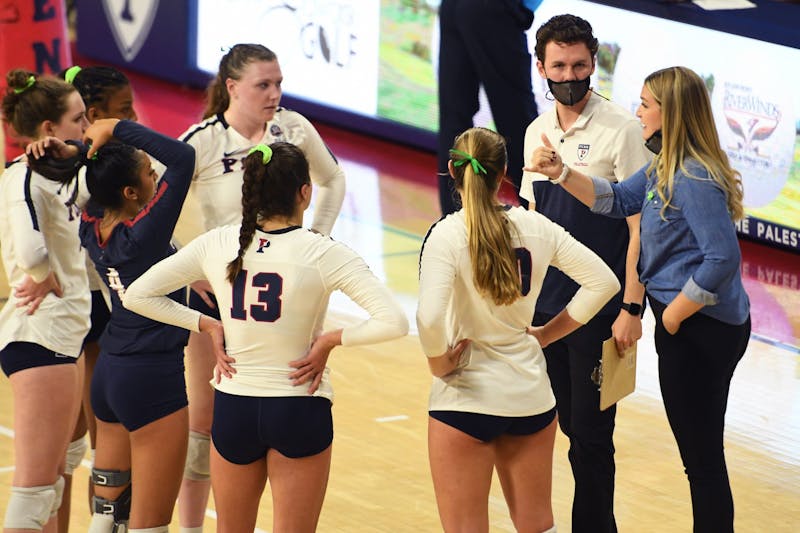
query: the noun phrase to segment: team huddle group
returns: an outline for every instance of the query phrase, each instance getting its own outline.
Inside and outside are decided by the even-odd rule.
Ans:
[[[282,75],[276,54],[260,44],[236,44],[223,57],[209,91],[203,120],[174,140],[137,123],[130,83],[111,67],[71,67],[57,79],[18,69],[9,72],[1,114],[28,147],[0,176],[0,244],[12,292],[0,315],[0,363],[14,394],[15,470],[3,531],[68,531],[71,474],[86,454],[85,433],[90,432],[93,464],[90,532],[166,532],[178,500],[181,532],[201,532],[210,488],[214,493],[218,532],[254,531],[265,482],[271,483],[274,533],[315,531],[323,504],[331,462],[333,392],[326,360],[335,346],[377,343],[407,334],[406,314],[357,253],[329,237],[345,195],[345,174],[308,119],[280,106]],[[724,416],[730,379],[750,337],[749,303],[742,286],[734,221],[742,216],[741,182],[719,145],[704,80],[683,66],[656,71],[645,79],[636,118],[589,89],[599,45],[587,20],[560,14],[537,29],[536,64],[556,100],[554,109],[536,118],[526,130],[521,194],[531,208],[503,206],[496,195],[508,171],[507,143],[499,133],[473,126],[454,138],[447,165],[460,208],[432,225],[421,249],[417,319],[420,341],[433,376],[429,408],[429,459],[441,524],[445,531],[488,531],[488,498],[493,471],[498,474],[513,522],[518,531],[556,532],[551,503],[553,445],[557,423],[569,438],[575,484],[573,531],[614,532],[614,408],[600,412],[597,388],[590,380],[603,340],[612,336],[622,350],[639,340],[645,296],[656,318],[655,338],[664,404],[690,483],[696,531],[733,531],[733,505],[723,451]],[[340,329],[324,330],[329,295],[338,289],[369,313],[369,319]],[[205,233],[188,243],[177,243],[172,235],[191,187]],[[316,187],[314,218],[308,229],[302,224]]]

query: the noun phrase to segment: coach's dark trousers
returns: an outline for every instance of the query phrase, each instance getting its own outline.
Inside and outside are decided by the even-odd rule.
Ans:
[[[613,435],[615,421],[616,405],[600,412],[598,387],[592,381],[592,371],[598,364],[602,354],[602,342],[611,336],[611,326],[616,319],[616,315],[599,315],[573,333],[543,349],[547,362],[547,370],[556,399],[560,427],[571,443],[568,454],[574,478],[575,486],[572,511],[572,532],[577,533],[615,533],[617,529],[613,510],[615,469]],[[533,325],[542,325],[554,317],[536,312]]]
[[[743,325],[731,325],[699,313],[685,320],[676,334],[671,336],[664,328],[661,319],[665,305],[649,297],[656,320],[655,343],[659,359],[659,380],[667,417],[675,437],[690,485],[695,533],[715,532],[720,533],[733,532],[733,501],[725,461],[723,439],[725,414],[732,375],[748,344],[751,326],[749,317]]]

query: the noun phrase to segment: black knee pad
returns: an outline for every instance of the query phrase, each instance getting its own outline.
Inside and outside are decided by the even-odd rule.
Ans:
[[[124,471],[105,470],[94,468],[92,470],[92,481],[96,486],[119,487],[128,485],[114,501],[97,496],[93,496],[93,511],[99,514],[112,515],[114,519],[114,531],[118,531],[120,525],[127,524],[130,514],[132,490],[130,485],[131,475],[130,470]]]

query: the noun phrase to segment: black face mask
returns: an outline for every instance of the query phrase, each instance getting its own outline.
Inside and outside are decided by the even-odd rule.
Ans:
[[[548,87],[556,100],[566,106],[572,106],[581,101],[585,96],[589,90],[590,86],[590,77],[588,76],[583,80],[573,80],[561,82],[555,82],[547,78]]]
[[[653,153],[657,155],[661,152],[662,148],[662,133],[660,129],[652,134],[645,142],[645,146]]]

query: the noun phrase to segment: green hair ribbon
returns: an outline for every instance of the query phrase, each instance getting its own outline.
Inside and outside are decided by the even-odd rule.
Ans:
[[[263,144],[258,144],[249,150],[248,155],[249,155],[255,152],[262,152],[262,159],[264,166],[270,162],[273,153],[271,148],[267,145]]]
[[[74,80],[78,73],[82,70],[80,66],[75,65],[66,70],[64,77],[65,81],[70,84],[73,84]]]
[[[453,161],[453,165],[456,167],[462,166],[468,161],[471,165],[475,174],[483,173],[484,174],[488,174],[487,171],[481,164],[478,160],[469,154],[456,149],[452,149],[448,151],[452,155],[460,155],[463,159]]]
[[[15,94],[20,94],[22,93],[34,85],[36,81],[36,79],[33,75],[29,76],[29,77],[25,86],[20,88],[15,88],[14,91]]]

